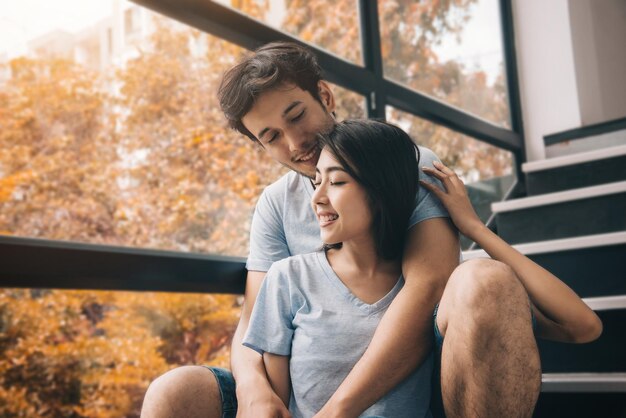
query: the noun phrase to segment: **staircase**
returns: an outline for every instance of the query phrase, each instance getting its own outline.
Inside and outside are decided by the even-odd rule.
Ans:
[[[593,343],[579,345],[556,343],[538,340],[543,370],[543,385],[534,417],[626,417],[626,144],[598,150],[524,164],[522,168],[526,177],[527,197],[492,204],[492,209],[495,214],[498,234],[527,256],[553,273],[571,287],[602,319],[604,327],[603,335]],[[481,250],[464,252],[464,259],[488,256]]]

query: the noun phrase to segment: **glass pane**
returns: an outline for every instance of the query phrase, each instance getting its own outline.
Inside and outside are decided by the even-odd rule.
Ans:
[[[256,0],[249,1],[217,0],[218,2],[236,9],[269,25],[297,37],[306,42],[327,50],[344,59],[362,66],[361,46],[360,41],[358,0],[340,0],[336,1],[322,0],[307,1],[301,0]]]
[[[101,417],[138,417],[144,395],[149,383],[162,373],[176,366],[194,364],[227,367],[229,363],[229,348],[240,310],[239,298],[230,295],[92,291],[63,291],[39,289],[1,289],[0,294],[1,345],[0,364],[2,380],[0,387],[0,416]]]
[[[417,2],[411,1],[382,0],[378,2],[379,9],[384,73],[387,78],[396,81],[502,126],[510,128],[510,118],[504,69],[504,58],[501,40],[500,13],[498,0],[466,0],[453,2],[430,0]]]
[[[58,11],[49,15],[63,29],[41,33],[28,26],[21,44],[27,46],[26,51],[5,47],[4,77],[0,101],[0,233],[21,236],[243,256],[247,254],[249,223],[256,200],[265,186],[277,179],[285,171],[246,138],[228,129],[215,95],[223,72],[234,64],[243,52],[240,48],[154,14],[131,3],[111,1],[96,19],[68,23],[65,15]],[[4,9],[15,13],[14,20],[43,18],[50,8],[41,0],[41,7],[31,4],[26,12],[19,7]],[[53,7],[79,19],[71,10],[73,3],[60,1]]]
[[[500,201],[515,181],[513,154],[509,152],[410,114],[387,106],[387,119],[406,130],[419,145],[431,149],[441,160],[444,164],[453,169],[462,179],[467,187],[470,199],[479,217],[486,223],[491,215],[491,202]],[[468,249],[472,243],[463,237],[462,242],[462,249]]]
[[[364,97],[352,91],[333,84],[329,82],[334,95],[336,106],[336,115],[338,122],[349,118],[354,119],[361,119],[366,117],[366,102]]]

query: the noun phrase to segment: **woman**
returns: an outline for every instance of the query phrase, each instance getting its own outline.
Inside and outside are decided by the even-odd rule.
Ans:
[[[365,351],[383,314],[404,283],[401,273],[401,259],[409,216],[413,210],[418,181],[419,151],[405,132],[393,125],[371,121],[347,121],[337,125],[321,142],[323,147],[318,163],[312,205],[318,217],[324,248],[317,252],[288,258],[274,264],[268,272],[257,298],[244,344],[262,354],[271,385],[295,417],[310,417],[320,410]],[[549,315],[544,315],[536,309],[538,332],[543,336],[567,341],[567,336],[559,332],[559,321],[569,321],[572,310],[595,316],[567,286],[514,250],[484,227],[473,211],[462,184],[450,170],[437,164],[434,169],[423,169],[426,173],[441,180],[446,191],[422,182],[442,200],[459,229],[477,242],[492,256],[512,267],[526,287],[532,300]],[[363,414],[393,417],[429,417],[430,381],[432,358],[428,358],[415,372]]]

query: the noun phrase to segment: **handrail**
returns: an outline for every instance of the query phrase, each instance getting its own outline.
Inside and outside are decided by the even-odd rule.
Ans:
[[[197,292],[243,294],[245,284],[245,258],[235,257],[102,245],[8,236],[0,236],[0,253],[2,257],[0,264],[0,287],[115,290],[146,291]]]

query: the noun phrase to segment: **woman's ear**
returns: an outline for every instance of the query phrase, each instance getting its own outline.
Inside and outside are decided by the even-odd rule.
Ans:
[[[321,80],[318,82],[319,96],[327,112],[332,114],[335,110],[335,101],[334,96],[330,87],[327,82]]]

